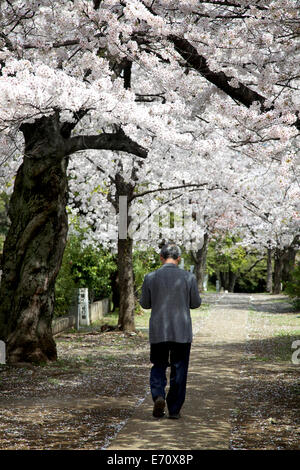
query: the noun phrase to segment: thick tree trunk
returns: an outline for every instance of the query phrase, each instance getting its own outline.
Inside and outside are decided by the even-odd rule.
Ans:
[[[195,273],[197,281],[199,292],[203,292],[203,286],[206,268],[206,264],[208,245],[208,234],[206,233],[205,232],[204,237],[203,245],[197,252],[193,253],[192,252],[194,262],[195,264]]]
[[[279,294],[281,291],[282,274],[283,268],[284,255],[284,251],[279,249],[276,249],[274,255],[274,277],[273,294]]]
[[[8,362],[42,362],[57,359],[56,346],[52,336],[51,325],[54,303],[54,293],[55,281],[60,268],[67,236],[67,216],[65,208],[67,201],[67,160],[58,150],[62,147],[60,134],[55,117],[41,119],[32,124],[22,125],[25,141],[25,157],[16,177],[14,189],[9,208],[11,226],[5,242],[3,256],[3,272],[0,291],[0,338],[6,342]]]
[[[223,288],[225,289],[223,290],[230,292],[234,292],[235,284],[238,277],[238,273],[235,273],[229,268],[228,272],[220,272],[219,275],[222,289]]]
[[[20,129],[24,133],[25,143],[25,154],[23,162],[16,177],[14,190],[10,203],[9,214],[11,226],[5,242],[2,264],[3,273],[0,291],[0,339],[6,342],[8,362],[35,362],[55,360],[57,356],[56,346],[52,336],[51,326],[54,303],[55,281],[60,268],[67,237],[67,174],[68,156],[78,151],[89,149],[121,151],[133,154],[143,158],[147,157],[147,151],[128,137],[121,129],[112,134],[70,136],[72,131],[80,119],[87,113],[85,109],[74,114],[74,122],[60,122],[59,112],[38,119],[33,123],[23,124]]]
[[[266,291],[269,293],[273,292],[272,291],[273,283],[273,278],[272,259],[272,249],[268,248],[267,253],[267,272],[266,287]]]
[[[133,243],[132,239],[128,237],[127,239],[118,239],[118,268],[119,278],[120,300],[120,304],[118,326],[121,330],[130,332],[135,330],[134,312],[135,310],[134,282],[133,269],[133,258],[132,253]]]

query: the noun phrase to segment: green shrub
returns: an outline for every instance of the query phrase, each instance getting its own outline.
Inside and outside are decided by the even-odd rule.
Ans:
[[[55,316],[60,316],[66,314],[72,301],[75,288],[89,288],[90,302],[100,300],[111,295],[111,275],[117,268],[113,255],[108,251],[99,246],[95,247],[91,245],[83,246],[83,236],[78,236],[72,235],[69,239],[65,250],[62,265],[56,283],[56,297]]]
[[[72,302],[76,285],[71,273],[71,264],[67,260],[68,245],[67,246],[60,271],[56,280],[55,289],[55,303],[54,316],[56,317],[64,315],[67,313]]]
[[[152,271],[156,270],[158,268],[162,266],[160,261],[159,254],[156,253],[154,249],[148,249],[147,251],[135,250],[133,254],[133,265],[135,284],[135,295],[139,298],[141,294],[141,290],[143,282],[145,275]]]
[[[295,307],[295,308],[300,309],[300,263],[299,263],[292,273],[292,280],[286,283],[285,292],[293,299],[293,303]]]

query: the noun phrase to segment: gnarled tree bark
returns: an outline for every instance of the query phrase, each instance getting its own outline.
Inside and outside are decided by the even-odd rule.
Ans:
[[[67,178],[66,174],[68,161],[63,152],[62,138],[57,128],[58,121],[55,116],[50,118],[43,118],[32,124],[23,125],[22,129],[25,139],[25,155],[23,163],[19,169],[15,181],[14,190],[9,207],[10,229],[5,241],[3,255],[3,272],[0,291],[0,335],[6,342],[8,362],[37,362],[57,359],[56,346],[52,336],[51,325],[54,302],[54,290],[55,280],[60,268],[68,229],[67,216],[65,208],[67,201]]]
[[[0,339],[6,342],[8,362],[40,362],[55,360],[57,356],[56,346],[53,339],[51,326],[55,297],[55,281],[60,268],[67,237],[68,225],[66,210],[68,195],[67,172],[68,156],[79,150],[88,149],[100,149],[124,151],[143,158],[147,156],[147,151],[133,141],[120,130],[114,133],[91,136],[81,136],[71,137],[71,132],[77,123],[60,123],[58,111],[51,116],[45,116],[32,123],[23,124],[20,128],[25,137],[25,156],[16,176],[13,194],[10,201],[9,212],[11,224],[4,246],[2,264],[3,271],[0,289]]]

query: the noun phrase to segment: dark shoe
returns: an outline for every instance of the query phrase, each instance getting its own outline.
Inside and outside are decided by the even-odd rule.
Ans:
[[[168,418],[171,419],[179,419],[181,417],[180,413],[176,414],[169,414]]]
[[[165,399],[161,396],[160,396],[156,398],[154,403],[153,414],[154,417],[159,418],[163,417],[165,413],[164,414],[165,404]]]

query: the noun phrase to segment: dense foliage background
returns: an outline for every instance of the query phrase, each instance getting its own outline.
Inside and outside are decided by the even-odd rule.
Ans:
[[[72,302],[75,288],[88,288],[91,302],[111,296],[111,275],[117,269],[114,257],[109,251],[103,249],[101,245],[97,246],[89,245],[86,246],[82,245],[83,235],[72,235],[69,239],[65,250],[61,269],[57,279],[55,292],[56,300],[55,315],[58,316],[66,314]]]
[[[296,309],[300,309],[300,261],[297,266],[295,268],[292,274],[292,280],[288,282],[286,286],[285,291],[293,300],[294,305]]]

